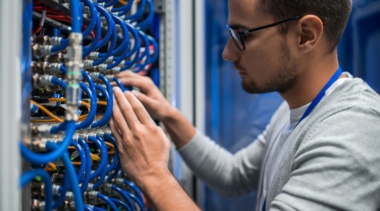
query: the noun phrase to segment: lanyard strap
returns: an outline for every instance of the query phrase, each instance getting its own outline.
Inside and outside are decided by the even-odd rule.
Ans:
[[[330,88],[332,84],[336,82],[339,78],[342,73],[342,69],[339,67],[337,71],[335,73],[323,88],[312,102],[303,115],[297,124],[296,127],[300,124],[300,122],[310,115],[310,114],[314,109],[320,102],[323,98],[325,94],[326,90]]]

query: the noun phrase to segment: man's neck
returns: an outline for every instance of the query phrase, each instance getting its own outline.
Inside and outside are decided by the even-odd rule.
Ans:
[[[335,60],[324,64],[320,63],[320,65],[315,65],[314,67],[310,67],[302,71],[297,84],[290,90],[286,92],[280,94],[287,102],[290,108],[292,109],[301,107],[313,101],[318,94],[328,82],[337,70],[339,66],[337,59],[333,59]]]

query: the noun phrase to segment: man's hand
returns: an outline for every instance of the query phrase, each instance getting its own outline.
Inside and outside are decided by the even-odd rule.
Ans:
[[[139,100],[137,100],[135,96],[129,92],[122,93],[122,92],[117,86],[113,89],[116,102],[114,102],[113,113],[112,119],[110,122],[111,129],[118,143],[118,147],[123,169],[131,179],[139,185],[153,177],[159,177],[168,172],[168,163],[170,147],[170,143],[161,128],[157,127]]]
[[[169,118],[176,109],[167,101],[160,91],[154,84],[152,80],[148,77],[137,74],[130,71],[125,71],[116,75],[116,77],[126,86],[131,86],[139,88],[141,92],[135,91],[137,90],[132,91],[133,93],[140,101],[145,107],[149,113],[152,117],[158,120],[163,121]],[[113,81],[112,85],[117,86]]]

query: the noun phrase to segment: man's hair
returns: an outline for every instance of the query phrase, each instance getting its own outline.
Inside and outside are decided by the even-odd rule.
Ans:
[[[351,12],[352,6],[352,0],[260,0],[260,6],[264,8],[265,11],[274,16],[277,22],[283,20],[297,16],[301,16],[310,14],[318,16],[324,24],[324,32],[328,40],[332,45],[332,50],[334,50],[338,44],[346,26]],[[286,35],[287,32],[291,23],[285,23],[280,26],[280,30],[281,34]]]

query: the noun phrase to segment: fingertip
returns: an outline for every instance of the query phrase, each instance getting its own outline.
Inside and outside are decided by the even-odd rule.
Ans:
[[[120,93],[121,91],[121,90],[118,86],[114,86],[116,87],[113,87],[113,92],[116,93]]]

